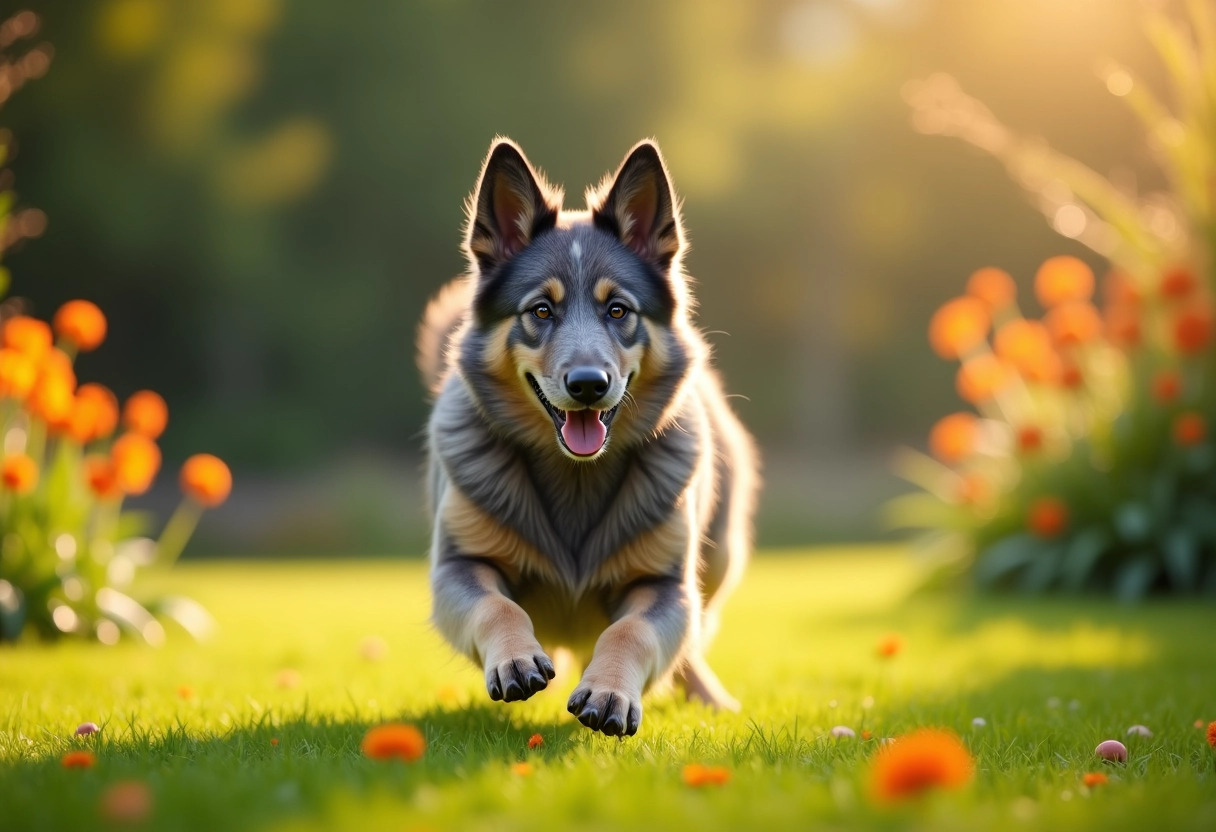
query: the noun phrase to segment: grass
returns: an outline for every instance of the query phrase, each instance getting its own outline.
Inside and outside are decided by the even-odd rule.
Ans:
[[[0,811],[5,831],[108,828],[97,807],[105,786],[131,777],[149,783],[156,801],[148,828],[189,830],[446,829],[806,828],[812,821],[835,828],[924,829],[1030,828],[1206,830],[1216,828],[1216,755],[1193,722],[1216,719],[1216,611],[1197,602],[1157,602],[1131,608],[1101,601],[908,597],[916,573],[902,550],[837,549],[828,551],[769,553],[757,559],[729,610],[710,659],[730,689],[745,702],[743,714],[716,714],[661,692],[649,697],[640,736],[623,742],[592,735],[563,710],[574,679],[561,677],[533,701],[509,706],[488,701],[478,673],[450,653],[429,630],[425,564],[414,562],[184,564],[161,581],[204,601],[221,623],[215,639],[199,645],[178,634],[161,650],[69,644],[0,650]],[[867,767],[879,739],[924,725],[944,726],[960,733],[976,758],[976,777],[966,788],[890,809],[871,803]],[[358,745],[368,727],[386,720],[410,720],[424,729],[430,748],[418,764],[382,763],[362,758]],[[691,789],[681,782],[681,768],[688,762],[727,765],[733,777],[726,786]],[[1131,750],[1127,766],[1101,764],[1092,749],[1105,738],[1122,738]],[[60,755],[81,746],[97,752],[94,769],[65,770]],[[874,645],[888,632],[901,633],[905,648],[891,661],[877,658]],[[387,656],[371,662],[360,649],[369,634],[387,641]],[[874,733],[871,741],[830,739],[837,723]],[[1083,772],[1106,770],[1111,782],[1091,790],[1080,786]],[[83,720],[103,725],[93,738],[72,737]],[[1152,738],[1125,737],[1134,722],[1151,727]],[[528,777],[510,771],[520,759],[534,763]],[[534,732],[546,741],[533,752],[525,744]]]

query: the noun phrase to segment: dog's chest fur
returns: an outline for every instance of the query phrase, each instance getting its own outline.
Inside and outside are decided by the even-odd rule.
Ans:
[[[664,534],[664,529],[688,531],[684,505],[697,476],[712,476],[712,465],[706,465],[705,439],[699,430],[668,430],[635,449],[588,464],[570,461],[557,454],[526,452],[491,431],[459,382],[447,384],[436,405],[431,429],[433,477],[432,483],[445,533],[468,555],[496,561],[510,578],[541,577],[577,594],[593,584],[613,583],[641,572],[656,574],[679,570],[685,551],[672,551],[686,535]]]

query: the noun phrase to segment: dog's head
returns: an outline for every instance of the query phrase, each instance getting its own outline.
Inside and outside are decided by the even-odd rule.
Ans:
[[[531,446],[553,449],[575,460],[598,460],[613,446],[627,446],[660,427],[678,393],[696,344],[688,336],[688,291],[679,266],[685,243],[676,200],[657,145],[646,140],[634,147],[616,172],[587,194],[587,211],[563,211],[561,191],[548,186],[515,144],[503,138],[492,144],[470,203],[465,245],[476,286],[471,319],[460,349],[459,367],[476,403],[499,431]]]

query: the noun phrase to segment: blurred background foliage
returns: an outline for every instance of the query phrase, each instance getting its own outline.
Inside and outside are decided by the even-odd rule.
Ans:
[[[1119,180],[1161,185],[1132,114],[1102,91],[1101,62],[1115,54],[1150,83],[1159,76],[1135,0],[788,0],[589,4],[445,2],[338,4],[316,0],[90,0],[66,5],[30,0],[55,55],[52,72],[4,106],[0,126],[18,137],[10,164],[19,194],[49,217],[42,234],[5,252],[15,294],[44,317],[70,297],[91,298],[109,314],[114,335],[104,351],[80,359],[85,373],[113,380],[120,398],[143,386],[165,393],[175,427],[164,439],[169,458],[204,445],[231,462],[239,487],[201,532],[202,551],[421,551],[426,536],[417,483],[418,437],[428,409],[413,367],[413,330],[426,297],[460,269],[462,205],[492,135],[509,134],[571,195],[571,204],[641,136],[658,137],[683,197],[702,312],[739,410],[764,445],[768,483],[759,530],[762,543],[876,536],[875,507],[902,488],[888,470],[892,448],[921,440],[953,394],[954,370],[937,361],[923,339],[931,312],[977,267],[997,263],[1025,282],[1047,255],[1073,253],[1098,268],[1102,258],[1054,234],[996,161],[914,133],[900,92],[908,80],[948,71],[1002,118]]]

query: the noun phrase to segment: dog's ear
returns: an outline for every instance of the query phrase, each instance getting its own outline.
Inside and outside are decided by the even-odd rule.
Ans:
[[[642,140],[630,151],[616,173],[587,195],[596,226],[613,234],[647,262],[666,274],[680,255],[683,247],[683,235],[678,206],[662,156],[654,141]]]
[[[497,138],[492,144],[482,168],[474,194],[468,205],[468,222],[465,246],[483,274],[517,254],[539,234],[555,225],[562,198],[561,191],[550,187],[539,173],[534,170],[518,146],[508,138]]]

